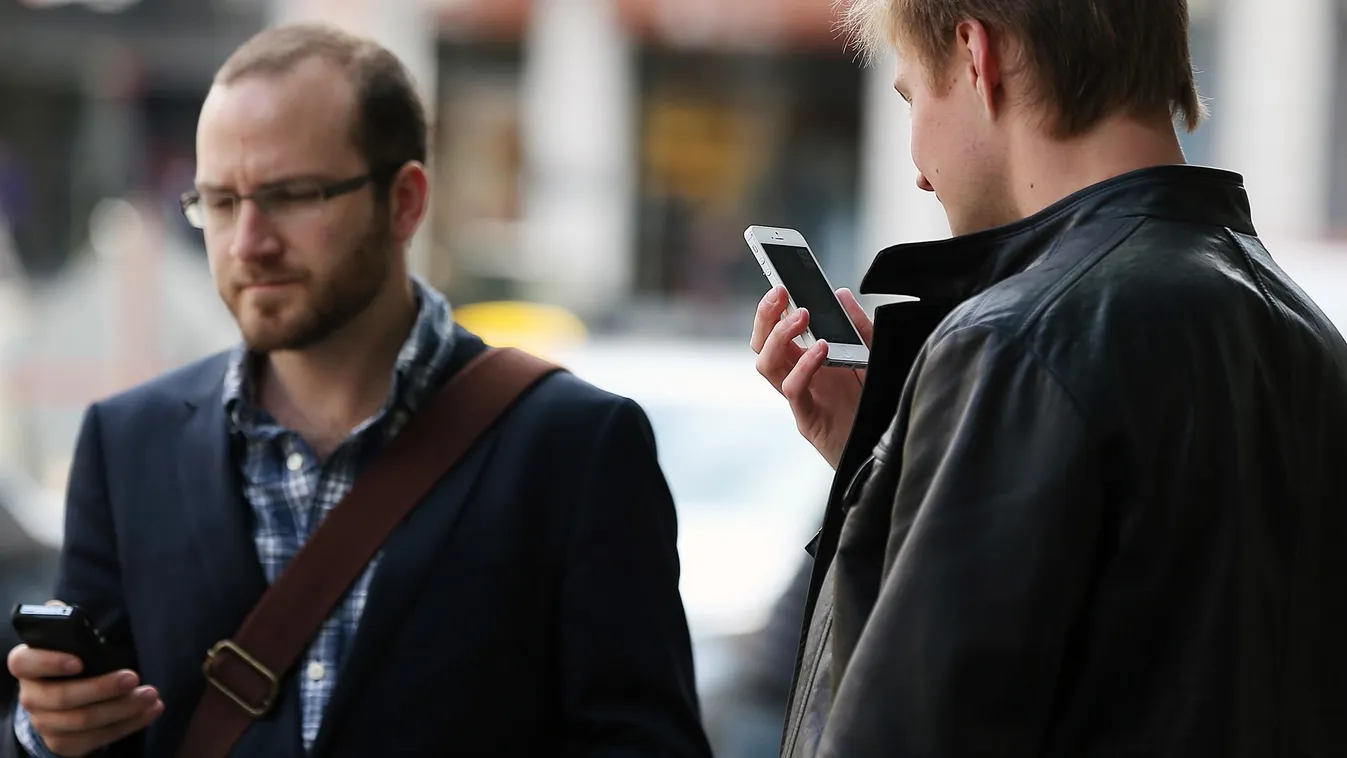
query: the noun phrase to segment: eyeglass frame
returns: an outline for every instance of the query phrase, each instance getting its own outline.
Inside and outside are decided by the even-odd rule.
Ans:
[[[322,203],[358,191],[373,182],[376,186],[395,175],[406,164],[401,164],[397,166],[378,171],[372,171],[350,178],[319,185],[312,193],[306,192],[302,198],[290,198]],[[188,222],[193,228],[205,230],[204,210],[200,206],[202,196],[198,190],[194,189],[183,193],[180,197],[180,209]],[[284,186],[263,188],[256,192],[243,195],[231,193],[220,193],[231,197],[236,204],[249,199],[257,205],[264,215],[268,214],[266,196],[287,190]],[[201,213],[199,225],[192,217],[194,209]]]

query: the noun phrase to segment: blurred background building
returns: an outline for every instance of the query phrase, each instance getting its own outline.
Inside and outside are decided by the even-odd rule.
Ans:
[[[377,37],[407,61],[423,90],[434,122],[434,210],[412,253],[415,268],[468,315],[477,303],[519,301],[552,307],[568,321],[531,346],[562,356],[585,376],[649,405],[683,520],[684,593],[692,613],[708,700],[741,668],[746,643],[790,580],[820,514],[829,471],[794,433],[788,410],[754,374],[746,344],[753,307],[766,286],[741,237],[748,224],[790,226],[804,232],[836,286],[854,286],[874,253],[888,244],[948,235],[940,205],[915,187],[904,105],[891,89],[892,61],[865,68],[840,37],[830,0],[0,0],[0,501],[33,555],[60,544],[60,495],[80,414],[88,402],[233,343],[236,333],[210,282],[200,235],[181,219],[176,198],[193,183],[195,119],[214,71],[234,47],[269,22],[322,19]],[[1184,143],[1190,161],[1241,171],[1252,195],[1255,222],[1274,252],[1341,326],[1347,319],[1347,142],[1333,138],[1347,129],[1347,4],[1339,0],[1191,0],[1193,52],[1213,117]],[[775,754],[771,694],[757,739],[751,714],[717,738],[723,756]],[[540,317],[511,322],[510,339],[525,340]],[[0,584],[22,572],[0,563]],[[499,310],[475,323],[503,326]]]

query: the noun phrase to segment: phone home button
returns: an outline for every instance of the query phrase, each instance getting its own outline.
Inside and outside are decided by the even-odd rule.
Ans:
[[[852,353],[849,347],[839,346],[838,351],[840,357],[848,359],[852,357]]]

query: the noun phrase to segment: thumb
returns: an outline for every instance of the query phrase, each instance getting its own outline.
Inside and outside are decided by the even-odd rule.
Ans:
[[[840,288],[836,294],[844,309],[855,325],[863,341],[867,347],[871,346],[873,335],[873,323],[870,318],[853,293],[847,288]]]

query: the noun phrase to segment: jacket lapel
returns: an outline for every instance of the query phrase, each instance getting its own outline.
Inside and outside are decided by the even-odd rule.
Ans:
[[[226,416],[222,401],[224,365],[222,360],[215,380],[187,400],[187,417],[182,426],[177,469],[179,492],[195,557],[211,598],[208,606],[214,609],[212,616],[225,630],[222,635],[231,635],[267,586],[251,534],[251,515],[243,499],[232,461]]]

